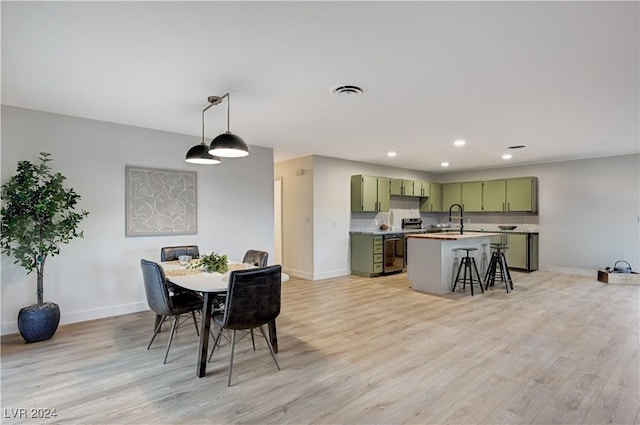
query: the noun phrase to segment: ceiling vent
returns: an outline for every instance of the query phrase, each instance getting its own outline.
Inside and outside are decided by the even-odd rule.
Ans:
[[[515,146],[510,146],[506,149],[518,149],[525,148],[525,146],[523,145],[513,145]]]
[[[363,89],[357,86],[353,85],[343,85],[333,89],[333,93],[342,96],[352,96],[361,94],[365,93]]]

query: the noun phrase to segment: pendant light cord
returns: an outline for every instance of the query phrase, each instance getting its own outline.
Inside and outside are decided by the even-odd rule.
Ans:
[[[204,136],[205,128],[204,119],[204,115],[206,111],[210,108],[215,105],[215,103],[211,103],[211,104],[204,108],[202,112],[202,131],[201,144],[204,145],[205,145]]]

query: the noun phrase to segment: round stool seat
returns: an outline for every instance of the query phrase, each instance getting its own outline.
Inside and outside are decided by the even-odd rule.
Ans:
[[[508,245],[499,243],[491,243],[490,246],[490,248],[498,251],[505,250],[509,248]]]
[[[457,250],[462,250],[467,252],[467,256],[470,251],[475,251],[479,249],[475,247],[459,247],[461,248],[457,248]]]

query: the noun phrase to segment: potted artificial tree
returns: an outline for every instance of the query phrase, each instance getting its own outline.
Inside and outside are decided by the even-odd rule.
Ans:
[[[57,329],[60,317],[60,310],[57,304],[43,301],[43,278],[46,258],[60,254],[60,245],[69,243],[74,238],[83,236],[83,232],[78,230],[78,225],[89,213],[84,210],[76,211],[75,207],[80,197],[74,190],[63,186],[65,178],[61,173],[54,173],[48,165],[50,154],[42,152],[40,156],[40,164],[34,164],[29,161],[19,161],[16,174],[1,186],[1,193],[3,204],[0,214],[2,218],[0,244],[2,253],[15,257],[14,264],[19,264],[26,269],[28,275],[35,270],[37,274],[37,304],[22,308],[18,316],[18,326],[20,333],[27,343],[50,339]]]

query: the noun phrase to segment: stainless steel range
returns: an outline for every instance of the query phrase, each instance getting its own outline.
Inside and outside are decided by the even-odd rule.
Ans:
[[[425,232],[422,227],[422,218],[402,218],[402,227],[405,235],[412,233],[423,233]],[[407,262],[407,249],[408,245],[407,242],[407,238],[404,238],[404,242],[403,269],[406,270]]]
[[[419,218],[403,218],[402,221],[402,228],[407,230],[409,229],[422,230],[422,218],[417,217]]]

